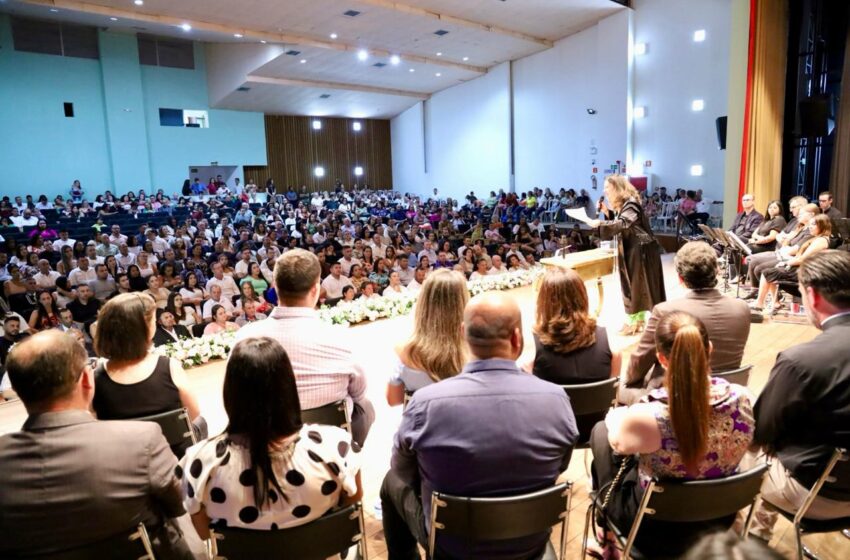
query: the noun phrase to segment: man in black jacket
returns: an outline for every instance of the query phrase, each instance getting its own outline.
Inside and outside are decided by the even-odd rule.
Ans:
[[[178,341],[185,338],[192,338],[192,335],[186,327],[175,323],[174,315],[169,311],[162,309],[157,309],[157,326],[153,341],[155,346],[160,346]]]
[[[776,457],[762,488],[762,497],[772,505],[792,513],[798,510],[816,479],[822,474],[829,459],[836,447],[850,448],[850,299],[850,252],[827,250],[808,257],[799,267],[799,278],[803,304],[811,322],[824,332],[811,341],[791,348],[779,354],[767,384],[755,404],[756,427],[754,441]],[[840,463],[834,472],[838,480],[824,485],[806,516],[815,519],[831,519],[850,516],[850,469],[846,463]],[[761,511],[757,515],[752,529],[763,538],[769,538],[777,513]]]

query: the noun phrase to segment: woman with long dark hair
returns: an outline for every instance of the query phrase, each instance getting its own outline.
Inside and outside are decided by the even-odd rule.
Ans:
[[[688,313],[676,312],[665,316],[657,324],[655,342],[659,362],[665,370],[664,387],[651,392],[644,402],[611,410],[604,421],[594,428],[591,439],[597,488],[602,488],[612,482],[617,471],[614,454],[624,457],[640,454],[636,470],[625,476],[612,494],[607,516],[619,527],[629,527],[648,481],[653,478],[689,480],[721,478],[734,474],[752,441],[755,424],[748,389],[710,375],[710,354],[712,349],[706,328],[700,320]],[[678,557],[683,551],[679,548],[693,541],[693,535],[716,525],[675,523],[675,528],[645,518],[636,545],[648,557],[659,555]],[[723,529],[728,529],[734,519],[719,522]]]
[[[305,524],[318,518],[338,504],[359,499],[360,491],[357,474],[360,466],[359,448],[348,432],[338,427],[303,424],[295,377],[287,353],[279,343],[265,336],[242,341],[234,347],[227,363],[222,397],[229,422],[224,433],[191,447],[180,463],[177,472],[182,484],[185,506],[200,537],[208,538],[210,524],[261,530],[276,530]]]
[[[649,313],[654,306],[666,300],[659,245],[652,232],[648,219],[643,210],[639,193],[625,176],[614,175],[606,178],[604,189],[610,208],[601,199],[597,208],[605,215],[606,220],[591,220],[590,227],[597,228],[602,239],[612,239],[619,235],[618,257],[621,289],[626,313],[626,321],[620,335],[635,335],[643,330]]]
[[[130,284],[131,291],[136,292],[144,292],[147,288],[147,284],[141,273],[139,266],[135,264],[128,265],[127,273]]]
[[[55,327],[59,324],[59,315],[52,294],[47,290],[40,290],[37,294],[37,307],[32,311],[28,323],[30,328],[33,333]]]

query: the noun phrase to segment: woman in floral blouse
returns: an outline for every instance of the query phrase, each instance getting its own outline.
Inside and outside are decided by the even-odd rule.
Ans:
[[[597,425],[591,437],[597,488],[612,482],[618,467],[611,451],[620,456],[639,455],[637,470],[627,476],[612,495],[608,509],[609,519],[626,532],[631,524],[645,489],[652,478],[689,480],[722,478],[737,473],[740,461],[751,444],[755,425],[749,390],[710,375],[710,355],[712,348],[705,327],[698,318],[683,312],[674,312],[662,318],[656,328],[656,346],[660,364],[666,369],[664,387],[652,392],[641,402],[632,406],[613,409],[604,422]],[[636,547],[650,557],[660,553],[677,555],[692,542],[693,536],[708,529],[728,529],[734,519],[706,524],[676,523],[673,531],[667,524],[644,518]]]

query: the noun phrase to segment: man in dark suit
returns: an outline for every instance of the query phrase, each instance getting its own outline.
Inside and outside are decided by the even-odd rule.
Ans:
[[[89,412],[94,392],[94,376],[83,348],[71,337],[52,328],[37,334],[15,346],[8,355],[6,367],[14,389],[25,405],[28,417],[21,430],[0,437],[0,512],[0,557],[48,555],[93,543],[134,529],[140,522],[144,523],[153,540],[157,558],[187,559],[192,557],[187,545],[171,523],[173,519],[185,513],[175,469],[177,462],[156,422],[98,421]]]
[[[756,426],[754,441],[776,457],[762,487],[762,498],[774,506],[791,513],[798,510],[816,479],[822,474],[835,447],[850,448],[850,299],[850,252],[828,250],[809,256],[799,267],[798,276],[803,305],[811,322],[823,332],[812,341],[792,347],[779,354],[768,381],[754,407]],[[833,473],[838,480],[824,485],[812,504],[807,517],[817,519],[831,519],[850,516],[850,467],[840,462]],[[763,510],[756,514],[753,530],[759,537],[768,539],[777,514]]]
[[[192,338],[192,335],[186,327],[176,323],[173,315],[170,311],[162,309],[157,309],[157,328],[153,340],[155,346],[160,346],[178,341],[185,338]]]
[[[734,369],[740,366],[750,329],[750,312],[746,302],[722,295],[715,287],[717,279],[717,259],[711,247],[703,242],[689,242],[677,251],[674,263],[680,282],[690,290],[683,298],[664,302],[655,306],[636,349],[632,354],[618,394],[618,400],[625,404],[635,403],[650,391],[663,385],[664,371],[656,359],[655,332],[656,326],[663,317],[672,312],[682,311],[692,314],[701,320],[706,327],[712,344],[711,367],[714,372]]]

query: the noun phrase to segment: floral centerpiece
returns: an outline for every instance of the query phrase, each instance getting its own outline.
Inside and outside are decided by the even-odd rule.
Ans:
[[[545,271],[544,267],[538,265],[532,268],[512,271],[503,274],[489,275],[483,278],[468,283],[470,295],[474,296],[489,291],[498,291],[512,289],[533,284],[537,279],[543,275]]]
[[[186,368],[201,365],[211,360],[226,359],[234,343],[235,332],[222,332],[214,335],[183,339],[177,342],[167,344],[154,348],[155,352],[177,360]]]

